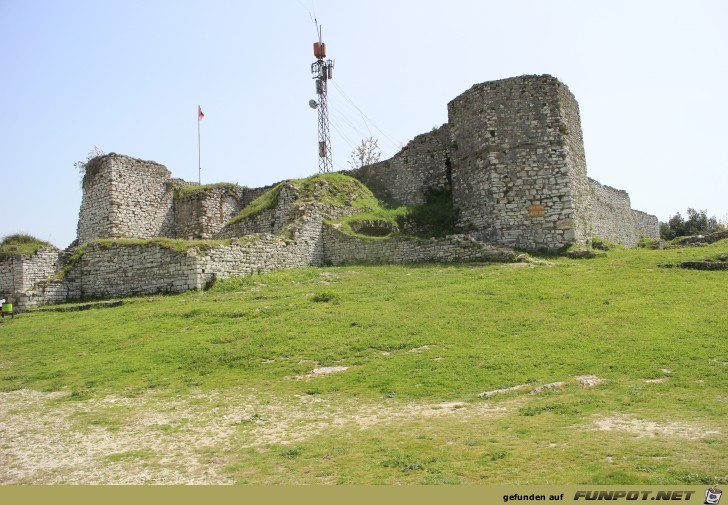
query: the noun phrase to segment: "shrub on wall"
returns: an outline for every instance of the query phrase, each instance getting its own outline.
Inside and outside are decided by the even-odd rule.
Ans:
[[[80,160],[74,163],[74,167],[78,170],[81,178],[81,186],[84,187],[87,175],[92,176],[93,174],[99,167],[101,158],[105,155],[105,152],[96,146],[92,146],[94,147],[89,151],[85,160]]]

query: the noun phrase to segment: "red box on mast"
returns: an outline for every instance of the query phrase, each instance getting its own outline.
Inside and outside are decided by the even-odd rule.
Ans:
[[[326,44],[324,43],[315,42],[314,45],[314,56],[318,59],[324,59],[326,56]]]

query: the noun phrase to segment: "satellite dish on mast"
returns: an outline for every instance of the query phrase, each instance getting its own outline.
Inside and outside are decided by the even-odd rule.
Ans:
[[[309,106],[314,110],[318,108],[319,106],[318,102],[314,101],[316,100],[311,99],[310,101],[309,99]]]

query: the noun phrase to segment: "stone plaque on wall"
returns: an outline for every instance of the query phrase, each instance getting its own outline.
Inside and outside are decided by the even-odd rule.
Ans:
[[[533,204],[528,206],[528,212],[530,217],[544,217],[545,213],[545,209],[543,204]]]

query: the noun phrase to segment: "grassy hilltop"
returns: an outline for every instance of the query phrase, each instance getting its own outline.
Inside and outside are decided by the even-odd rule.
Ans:
[[[726,484],[728,476],[728,273],[665,268],[666,264],[720,257],[728,251],[728,239],[706,247],[664,250],[610,250],[605,258],[582,260],[548,258],[530,263],[349,267],[293,270],[220,282],[207,292],[130,299],[113,308],[63,312],[43,309],[0,322],[0,410],[4,460],[0,482],[188,482],[309,483]]]

